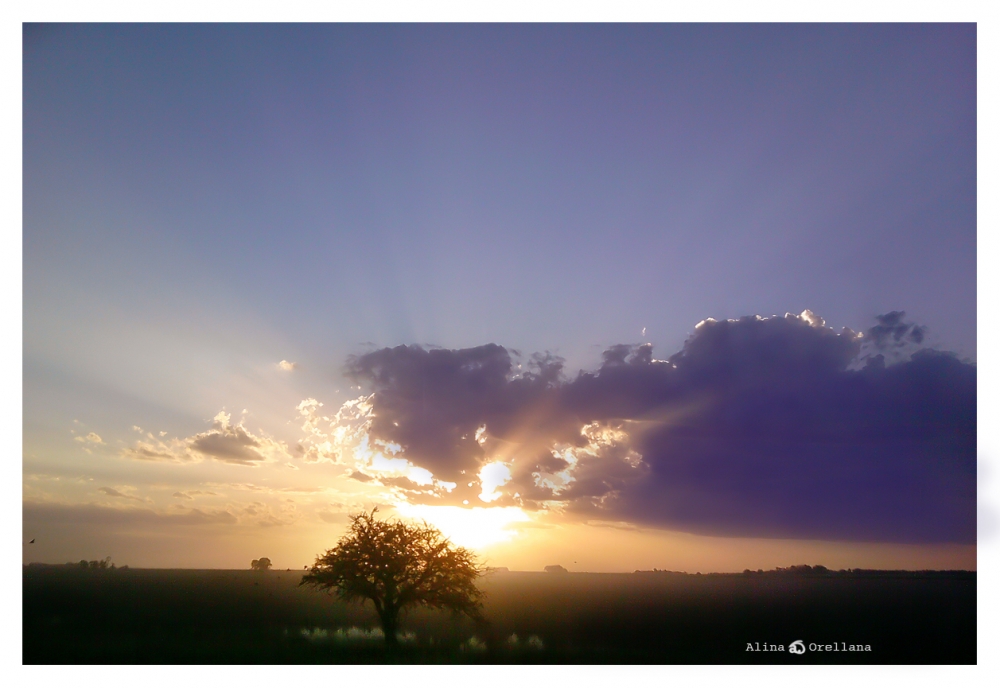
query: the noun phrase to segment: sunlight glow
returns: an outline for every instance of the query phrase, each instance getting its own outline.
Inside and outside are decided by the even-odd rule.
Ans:
[[[551,449],[552,455],[565,461],[567,465],[564,469],[554,473],[540,471],[532,473],[536,486],[551,489],[553,495],[557,496],[575,480],[573,473],[578,461],[575,448],[570,445],[557,445]]]
[[[356,462],[367,471],[382,474],[402,475],[418,485],[425,486],[434,483],[433,475],[429,470],[415,465],[403,458],[390,458],[380,451],[373,451],[369,446],[368,438],[366,435],[353,451]]]
[[[512,476],[509,467],[501,462],[497,461],[484,465],[479,472],[479,474],[482,490],[479,498],[485,502],[493,502],[502,495],[495,489],[510,481]]]
[[[622,461],[633,469],[638,469],[642,464],[642,455],[631,448],[629,433],[617,427],[599,423],[588,423],[581,430],[581,435],[588,440],[588,444],[582,447],[559,443],[550,448],[552,456],[565,462],[565,467],[555,472],[536,471],[532,473],[536,486],[551,490],[554,497],[561,495],[576,479],[575,475],[581,459],[589,461],[600,460]]]
[[[475,549],[496,543],[510,540],[516,533],[510,526],[517,523],[530,521],[530,516],[518,507],[479,507],[465,508],[454,506],[413,505],[405,502],[397,502],[394,507],[402,517],[426,521],[439,529],[455,544]]]

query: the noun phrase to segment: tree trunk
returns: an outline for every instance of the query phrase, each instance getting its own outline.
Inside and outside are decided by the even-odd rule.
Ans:
[[[396,633],[397,632],[398,610],[386,607],[380,615],[385,641],[386,648],[390,650],[394,650],[398,649],[399,645]]]

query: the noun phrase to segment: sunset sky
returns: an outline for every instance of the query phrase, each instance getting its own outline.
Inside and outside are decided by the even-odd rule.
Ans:
[[[528,571],[559,563],[572,571],[736,571],[806,563],[838,568],[976,568],[977,208],[976,25],[95,25],[26,25],[23,34],[23,516],[24,560],[58,563],[111,556],[119,566],[240,568],[265,555],[279,568],[301,568],[338,541],[350,514],[377,506],[385,516],[425,519],[493,565]]]

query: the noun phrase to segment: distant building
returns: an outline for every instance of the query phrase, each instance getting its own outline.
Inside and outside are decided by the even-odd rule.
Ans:
[[[567,569],[560,565],[550,565],[544,567],[544,570],[549,573],[568,573]]]

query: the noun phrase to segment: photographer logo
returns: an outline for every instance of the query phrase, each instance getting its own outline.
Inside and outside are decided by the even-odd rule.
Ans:
[[[829,643],[818,643],[812,642],[807,645],[803,640],[796,640],[788,645],[787,650],[790,654],[801,655],[806,654],[807,650],[811,652],[871,652],[871,646],[867,644],[850,644],[845,642]],[[763,642],[748,642],[746,646],[746,652],[786,652],[786,645]]]

